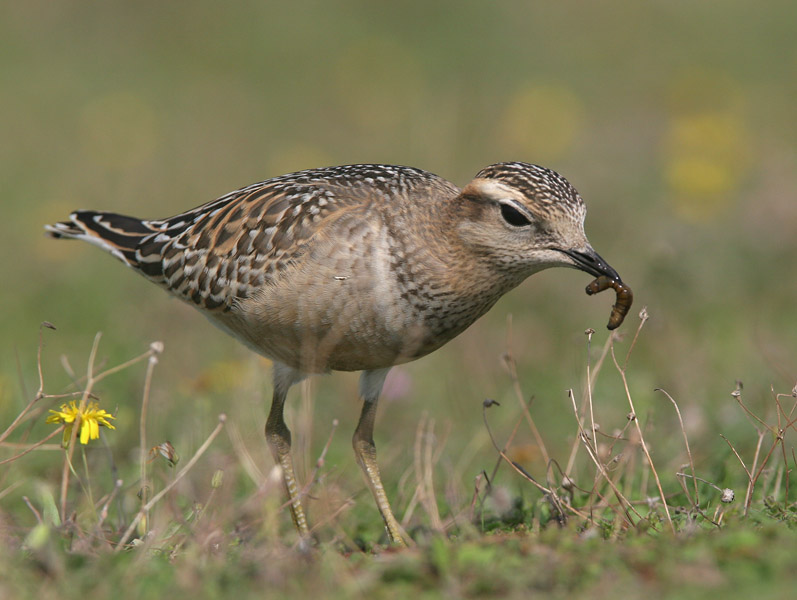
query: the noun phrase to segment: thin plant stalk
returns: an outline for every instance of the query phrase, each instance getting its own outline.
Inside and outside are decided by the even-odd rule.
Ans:
[[[675,527],[671,517],[665,494],[660,479],[656,470],[645,441],[644,436],[634,405],[627,379],[626,372],[630,351],[627,353],[625,361],[621,368],[615,354],[614,345],[612,345],[611,350],[612,359],[617,369],[621,376],[625,392],[633,417],[634,424],[638,433],[641,447],[646,457],[657,486],[664,509],[666,517],[672,533],[675,533]],[[632,348],[638,338],[639,333],[644,325],[648,317],[647,312],[644,307],[640,313],[641,321],[639,325],[635,336],[632,342]]]
[[[609,475],[593,447],[585,439],[586,435],[583,427],[578,417],[578,410],[575,403],[575,399],[571,389],[569,395],[578,424],[579,430],[579,438],[582,440],[588,454],[602,476],[614,493],[621,507],[628,507],[641,521],[644,517],[634,509],[632,504],[625,497],[616,485]],[[629,522],[633,522],[625,508],[626,512],[626,517]]]
[[[547,464],[551,461],[542,437],[532,417],[523,395],[517,372],[517,365],[512,352],[512,314],[507,316],[507,350],[503,358],[509,372],[513,387],[513,390],[525,417],[537,445],[540,451],[543,461]]]
[[[28,403],[14,420],[0,436],[0,444],[4,441],[17,426],[33,407],[36,402],[45,397],[43,390],[44,386],[42,364],[43,334],[43,328],[56,329],[51,323],[45,321],[40,325],[39,332],[39,339],[37,351],[37,368],[39,383],[39,387],[36,394]]]
[[[583,400],[581,408],[578,414],[584,414],[586,407],[588,401],[591,405],[592,399],[592,393],[597,377],[601,370],[606,357],[608,355],[612,340],[612,333],[607,338],[600,355],[594,367],[590,369],[589,346],[590,341],[588,337],[587,367],[588,369],[586,382],[587,390]],[[565,475],[571,476],[575,465],[575,461],[578,450],[581,446],[578,435],[574,440],[565,470]]]
[[[692,479],[694,487],[694,506],[700,507],[698,486],[695,467],[689,444],[688,437],[686,433],[683,419],[677,403],[666,390],[659,388],[655,388],[654,391],[658,391],[664,394],[670,401],[674,407],[679,420],[681,430],[683,437],[686,450],[690,465],[690,469],[692,474]]]
[[[57,435],[63,432],[64,427],[62,424],[60,427],[51,432],[51,433],[41,440],[28,446],[25,450],[9,458],[0,461],[0,465],[12,462],[18,459],[39,447]],[[55,445],[53,445],[57,449],[61,448],[59,446]]]
[[[150,394],[151,384],[154,368],[158,361],[157,354],[162,353],[163,345],[159,342],[154,342],[150,347],[141,406],[141,412],[139,426],[139,435],[140,439],[139,446],[140,482],[140,493],[141,507],[145,506],[149,498],[149,486],[147,470],[148,460],[147,454],[148,450],[146,439],[146,430],[148,409]],[[141,521],[141,529],[140,533],[144,535],[148,527],[148,515],[144,514]]]
[[[125,546],[140,522],[152,507],[164,497],[188,472],[196,463],[208,448],[220,432],[226,421],[226,414],[220,414],[218,418],[218,422],[216,426],[205,441],[186,464],[176,475],[173,480],[158,493],[154,496],[140,509],[127,529],[117,543],[115,550],[116,553],[120,552]]]

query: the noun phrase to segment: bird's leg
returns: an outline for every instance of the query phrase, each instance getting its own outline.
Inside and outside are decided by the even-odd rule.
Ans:
[[[390,542],[396,545],[406,547],[408,538],[393,514],[382,483],[376,457],[376,450],[373,438],[373,431],[377,405],[383,382],[389,369],[372,370],[363,372],[360,382],[360,388],[364,403],[358,424],[353,437],[352,442],[357,461],[364,473],[384,522]]]
[[[289,499],[292,518],[300,536],[304,539],[309,539],[309,531],[299,491],[300,487],[296,478],[290,451],[291,445],[291,434],[284,420],[283,409],[288,390],[293,384],[302,379],[302,374],[281,364],[274,363],[274,387],[272,403],[265,429],[266,439],[275,461],[281,467],[283,480]]]

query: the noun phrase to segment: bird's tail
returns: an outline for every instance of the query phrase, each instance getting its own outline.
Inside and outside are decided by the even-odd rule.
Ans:
[[[136,256],[136,250],[143,239],[153,233],[153,229],[146,222],[136,218],[113,213],[89,210],[77,210],[69,215],[70,220],[44,226],[49,235],[54,238],[79,239],[97,246],[108,252],[129,266],[135,268],[140,268],[139,261]]]

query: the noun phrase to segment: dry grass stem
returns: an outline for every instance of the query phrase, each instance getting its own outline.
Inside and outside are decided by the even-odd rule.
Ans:
[[[627,400],[633,416],[633,420],[639,439],[639,443],[647,459],[650,470],[655,480],[668,523],[672,532],[675,533],[675,527],[672,520],[666,498],[663,489],[660,478],[650,455],[638,417],[637,413],[635,409],[626,374],[627,364],[630,352],[626,355],[626,360],[622,367],[618,363],[614,350],[613,344],[610,351],[614,364],[621,376]],[[644,315],[640,322],[636,334],[632,343],[632,348],[638,337],[639,333],[648,318],[644,308],[640,316]]]
[[[431,526],[435,531],[442,532],[443,526],[436,500],[433,481],[433,465],[434,432],[435,420],[430,419],[425,412],[419,421],[414,444],[414,461],[416,484],[416,494],[419,502],[431,519]]]
[[[694,488],[694,499],[691,503],[696,507],[700,506],[695,466],[684,424],[681,412],[676,402],[668,392],[661,388],[655,388],[654,391],[658,391],[664,394],[670,401],[673,405],[677,414],[690,466]]]
[[[0,436],[0,443],[2,443],[16,428],[28,414],[35,404],[40,400],[45,397],[44,391],[44,381],[42,365],[43,339],[43,328],[55,330],[55,326],[46,321],[41,323],[39,330],[39,335],[37,351],[37,370],[39,386],[36,394],[28,403],[12,422]]]
[[[147,426],[147,418],[151,385],[154,368],[158,361],[158,356],[163,350],[163,343],[155,342],[150,345],[150,350],[137,359],[148,355],[148,359],[141,405],[141,412],[139,422],[139,447],[140,491],[139,495],[142,508],[146,505],[149,495],[149,485],[147,472],[148,462],[148,449],[146,432]],[[141,536],[145,534],[148,528],[148,515],[144,514],[141,521]],[[135,362],[128,361],[129,365]]]
[[[614,333],[610,333],[607,337],[599,357],[594,367],[590,367],[591,363],[589,353],[591,345],[591,337],[595,330],[589,329],[585,332],[587,335],[587,365],[586,392],[584,395],[581,408],[578,414],[581,415],[585,413],[587,405],[589,404],[591,413],[592,399],[592,392],[599,373],[601,372],[605,359],[608,355],[611,344],[613,339]],[[570,476],[573,471],[578,450],[581,445],[581,441],[578,435],[576,435],[572,445],[565,471],[565,475]]]
[[[579,428],[579,438],[582,442],[590,458],[595,465],[599,474],[606,482],[612,490],[621,507],[627,507],[642,521],[644,517],[634,509],[632,504],[621,492],[606,470],[605,466],[600,459],[595,448],[590,444],[585,431],[578,416],[578,411],[572,390],[569,390],[569,395],[573,409]],[[600,494],[597,490],[597,481],[593,486],[593,492]],[[626,512],[626,516],[630,524],[634,522]],[[627,509],[623,508],[624,512]]]
[[[22,496],[22,499],[26,505],[34,515],[38,524],[42,524],[43,522],[42,517],[38,510],[36,509],[27,496]]]
[[[299,492],[299,497],[303,500],[310,495],[311,490],[320,480],[319,474],[325,463],[325,458],[331,444],[339,423],[338,419],[333,419],[330,433],[324,446],[319,456],[316,461],[312,472],[307,482]],[[286,509],[291,503],[289,499],[287,502],[282,505],[281,510]]]
[[[720,435],[727,443],[745,471],[748,481],[744,504],[744,515],[747,516],[751,507],[754,493],[756,487],[778,445],[782,445],[782,453],[785,467],[787,463],[784,440],[786,431],[794,426],[796,419],[791,418],[795,411],[796,404],[787,415],[780,401],[782,397],[788,397],[784,394],[776,394],[772,391],[776,406],[777,426],[770,425],[748,408],[742,400],[742,382],[737,382],[736,388],[731,394],[742,408],[758,434],[758,438],[751,467],[748,468],[734,446],[725,436]],[[761,458],[762,447],[767,431],[773,435],[773,441],[767,453]],[[790,471],[784,471],[786,479],[786,495],[785,502],[788,503],[788,480]],[[783,418],[789,419],[784,425]],[[762,430],[755,424],[761,424]],[[790,396],[795,397],[794,390]],[[791,452],[794,454],[794,447]]]
[[[26,446],[25,450],[7,459],[0,461],[0,465],[6,464],[14,461],[34,450],[41,447],[48,441],[57,435],[62,434],[64,426],[62,425],[53,431],[40,441]],[[55,448],[60,450],[60,445]]]
[[[115,482],[113,490],[107,496],[103,501],[102,507],[99,514],[99,518],[96,527],[98,532],[100,532],[103,524],[107,518],[110,506],[112,502],[117,496],[123,485],[123,480],[117,479]]]
[[[235,422],[231,419],[226,429],[235,454],[239,464],[241,465],[244,471],[252,481],[256,487],[260,487],[264,484],[266,477],[262,470],[258,467],[256,462],[249,451]]]
[[[563,503],[554,489],[547,488],[538,482],[519,464],[506,455],[505,451],[499,446],[494,437],[489,426],[489,422],[486,415],[486,410],[491,406],[498,403],[493,400],[486,400],[483,404],[483,420],[494,448],[501,458],[509,464],[515,471],[545,494],[549,499],[554,508],[562,518],[566,518],[566,513],[569,512],[587,520],[588,516],[569,504]]]
[[[140,509],[127,529],[116,544],[115,552],[119,552],[123,548],[146,513],[178,483],[193,467],[199,459],[209,447],[220,432],[226,421],[226,415],[220,414],[218,418],[218,422],[216,426],[205,441],[180,471],[175,475],[174,479]]]
[[[509,372],[515,395],[526,419],[533,436],[542,456],[543,461],[547,464],[551,459],[545,445],[544,441],[532,417],[521,388],[517,371],[517,365],[512,350],[512,314],[507,316],[507,349],[503,357],[504,362]]]

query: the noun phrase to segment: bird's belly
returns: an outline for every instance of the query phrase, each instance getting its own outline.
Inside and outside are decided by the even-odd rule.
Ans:
[[[257,353],[305,372],[324,372],[330,370],[354,371],[383,368],[410,361],[425,355],[443,345],[450,337],[440,335],[413,306],[390,295],[381,294],[378,286],[358,286],[353,290],[353,281],[334,280],[314,289],[305,289],[301,295],[290,289],[272,288],[241,302],[230,311],[211,315],[212,322]]]
[[[274,310],[269,318],[242,319],[240,313],[224,319],[215,319],[218,325],[257,353],[307,373],[322,373],[330,370],[351,371],[380,369],[416,360],[436,350],[461,333],[490,308],[492,302],[463,311],[458,311],[449,306],[436,310],[419,311],[413,306],[383,308],[378,310],[349,299],[348,303],[340,304],[334,303],[321,312],[314,310],[309,315],[300,313],[301,305],[283,305],[281,310]]]
[[[210,320],[253,350],[262,355],[308,373],[326,372],[330,370],[353,371],[383,368],[407,362],[425,355],[442,345],[444,341],[434,336],[429,328],[421,323],[398,323],[375,311],[364,311],[349,307],[339,311],[327,310],[321,318],[314,312],[314,318],[285,318],[287,310],[276,311],[272,318],[245,319],[241,314],[217,314]]]

